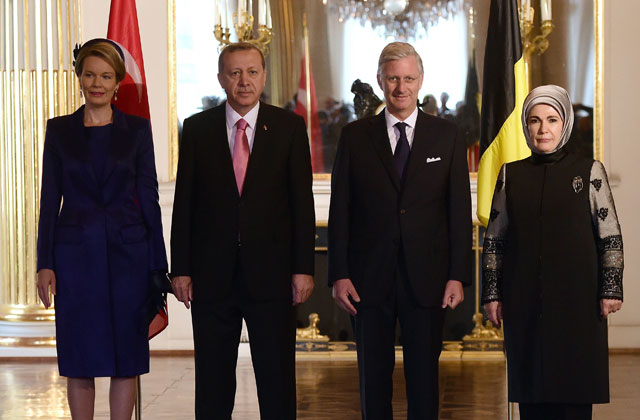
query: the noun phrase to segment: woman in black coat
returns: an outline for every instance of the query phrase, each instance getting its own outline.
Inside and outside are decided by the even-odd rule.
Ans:
[[[524,102],[522,119],[526,140],[533,153],[529,158],[503,165],[496,184],[490,219],[484,241],[483,266],[483,303],[489,319],[498,326],[503,318],[508,368],[509,401],[519,402],[521,419],[591,419],[592,404],[609,402],[607,316],[621,309],[623,260],[622,236],[605,170],[600,162],[567,153],[563,148],[569,138],[573,122],[573,110],[568,94],[562,87],[550,85],[533,89]]]

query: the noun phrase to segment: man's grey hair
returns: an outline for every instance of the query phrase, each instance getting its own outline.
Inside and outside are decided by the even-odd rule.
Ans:
[[[239,51],[246,51],[255,50],[260,54],[263,70],[266,69],[264,54],[262,52],[258,47],[250,43],[246,42],[238,42],[236,43],[232,43],[226,46],[220,53],[218,59],[218,72],[223,74],[224,68],[224,59],[226,55]]]
[[[377,75],[382,78],[382,72],[384,65],[388,62],[411,56],[415,56],[418,64],[419,75],[423,75],[423,64],[420,56],[411,44],[403,42],[394,42],[387,45],[382,51],[379,58]]]

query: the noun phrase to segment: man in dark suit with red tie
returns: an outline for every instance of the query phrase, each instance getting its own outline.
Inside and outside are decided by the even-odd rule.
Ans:
[[[222,105],[195,115],[185,120],[177,175],[171,234],[172,285],[178,300],[191,307],[194,340],[196,379],[196,419],[230,419],[233,409],[236,383],[235,370],[243,317],[247,325],[262,419],[296,419],[295,372],[295,323],[293,305],[304,302],[313,291],[315,224],[309,144],[303,119],[291,113],[258,101],[266,83],[265,61],[261,51],[247,42],[226,46],[220,54],[218,80],[227,93],[227,101]]]
[[[455,308],[463,299],[463,286],[471,281],[471,213],[469,180],[464,144],[452,122],[427,115],[417,109],[417,100],[423,77],[421,58],[410,44],[393,42],[385,47],[379,59],[378,82],[384,93],[386,109],[379,115],[354,122],[343,128],[332,175],[332,190],[329,220],[329,280],[337,304],[351,314],[357,347],[363,420],[392,419],[392,376],[395,360],[394,342],[396,322],[400,322],[409,419],[438,419],[438,360],[441,349],[445,307]]]

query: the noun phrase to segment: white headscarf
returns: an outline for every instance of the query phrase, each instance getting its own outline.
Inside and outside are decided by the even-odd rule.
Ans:
[[[556,152],[564,146],[568,141],[570,137],[574,120],[574,114],[572,104],[568,93],[564,88],[554,85],[544,85],[533,89],[526,98],[523,105],[522,120],[522,124],[528,147],[536,154],[548,154]],[[527,118],[529,113],[534,106],[539,104],[544,104],[552,106],[559,114],[563,122],[563,127],[561,135],[561,139],[556,148],[550,152],[540,152],[534,145],[527,126]]]

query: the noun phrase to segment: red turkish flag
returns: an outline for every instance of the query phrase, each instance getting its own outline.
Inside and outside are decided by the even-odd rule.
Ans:
[[[118,109],[126,113],[150,119],[149,106],[142,50],[139,32],[135,0],[111,0],[107,38],[117,43],[123,51],[125,58],[126,76],[120,85],[117,95],[117,100],[113,102]],[[164,313],[159,312],[149,326],[149,340],[168,327],[168,312]],[[165,305],[165,312],[169,309]]]
[[[135,0],[111,0],[107,38],[119,44],[125,56],[125,64],[127,72],[125,79],[121,82],[116,101],[114,103],[120,111],[150,119],[147,89],[142,50],[139,32]]]
[[[301,73],[297,98],[295,113],[303,117],[308,128],[309,126],[307,107],[310,106],[311,114],[311,124],[310,137],[312,168],[314,173],[325,173],[323,151],[323,144],[322,133],[319,121],[316,95],[313,74],[311,68],[311,62],[309,62],[309,87],[306,86],[306,75],[305,56],[301,61]],[[307,92],[310,92],[310,104],[307,104]]]

